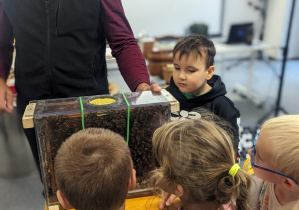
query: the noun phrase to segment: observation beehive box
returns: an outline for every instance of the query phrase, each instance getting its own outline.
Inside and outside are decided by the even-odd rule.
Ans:
[[[48,206],[57,205],[58,201],[56,195],[57,190],[54,173],[54,162],[55,156],[61,144],[70,136],[74,133],[84,128],[95,127],[107,128],[121,135],[128,143],[137,174],[137,189],[128,193],[134,197],[138,197],[142,195],[147,188],[146,183],[148,172],[155,167],[155,163],[153,159],[151,139],[154,131],[163,124],[169,121],[171,112],[179,111],[179,107],[178,102],[165,90],[158,94],[150,91],[135,92],[113,95],[104,95],[77,97],[57,99],[40,100],[31,102],[27,107],[23,117],[23,124],[24,128],[34,127],[38,144],[41,168],[46,196],[46,201]]]

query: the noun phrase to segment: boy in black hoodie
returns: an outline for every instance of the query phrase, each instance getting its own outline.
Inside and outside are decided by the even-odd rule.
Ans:
[[[181,113],[182,113],[182,109],[186,118],[186,113],[191,111],[198,107],[203,107],[210,110],[215,114],[228,121],[235,128],[235,138],[233,141],[234,147],[237,153],[239,140],[237,118],[240,118],[240,113],[231,100],[225,96],[226,92],[225,85],[221,80],[220,76],[214,74],[215,67],[213,65],[216,52],[213,42],[202,36],[189,36],[178,41],[173,50],[173,59],[174,69],[170,84],[166,89],[180,102]]]

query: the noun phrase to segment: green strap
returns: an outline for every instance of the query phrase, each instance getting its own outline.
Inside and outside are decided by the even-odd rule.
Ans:
[[[124,94],[123,92],[122,94],[126,102],[128,107],[127,122],[127,145],[129,142],[129,131],[130,117],[130,105],[127,99]]]
[[[80,98],[81,111],[82,125],[82,129],[84,130],[85,129],[84,118],[84,109],[82,99],[80,95],[79,100]]]

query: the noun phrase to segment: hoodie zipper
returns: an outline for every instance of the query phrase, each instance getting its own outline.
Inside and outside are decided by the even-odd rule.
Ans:
[[[58,36],[58,20],[59,16],[60,4],[60,0],[58,2],[56,13],[56,19],[55,32],[55,36]]]
[[[50,25],[49,4],[49,0],[45,0],[45,9],[47,25],[46,46],[47,50],[46,48],[46,70],[48,77],[48,82],[51,95],[53,98],[53,81],[52,76],[53,78],[53,73],[51,67],[51,47],[50,49],[51,43]]]

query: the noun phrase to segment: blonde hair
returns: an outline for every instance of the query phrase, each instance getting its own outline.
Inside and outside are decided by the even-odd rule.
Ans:
[[[172,187],[178,184],[182,185],[189,193],[195,203],[212,202],[220,207],[222,204],[226,204],[235,199],[236,203],[238,209],[249,209],[249,190],[251,183],[251,179],[249,175],[240,168],[234,178],[228,174],[229,170],[235,163],[235,156],[231,140],[224,130],[214,123],[201,119],[189,120],[177,121],[166,124],[155,131],[153,137],[153,153],[160,167],[152,172],[152,180],[154,187],[159,187],[163,186]]]
[[[299,171],[298,167],[299,157],[299,115],[285,115],[268,120],[263,124],[261,128],[261,132],[273,141],[273,163],[276,171],[286,174],[294,179],[299,183]]]
[[[122,136],[107,129],[97,128],[89,128],[75,133],[64,142],[59,149],[55,158],[55,177],[58,188],[74,208],[78,210],[84,210],[111,209],[120,208],[126,198],[128,191],[130,177],[133,167],[129,148]]]

